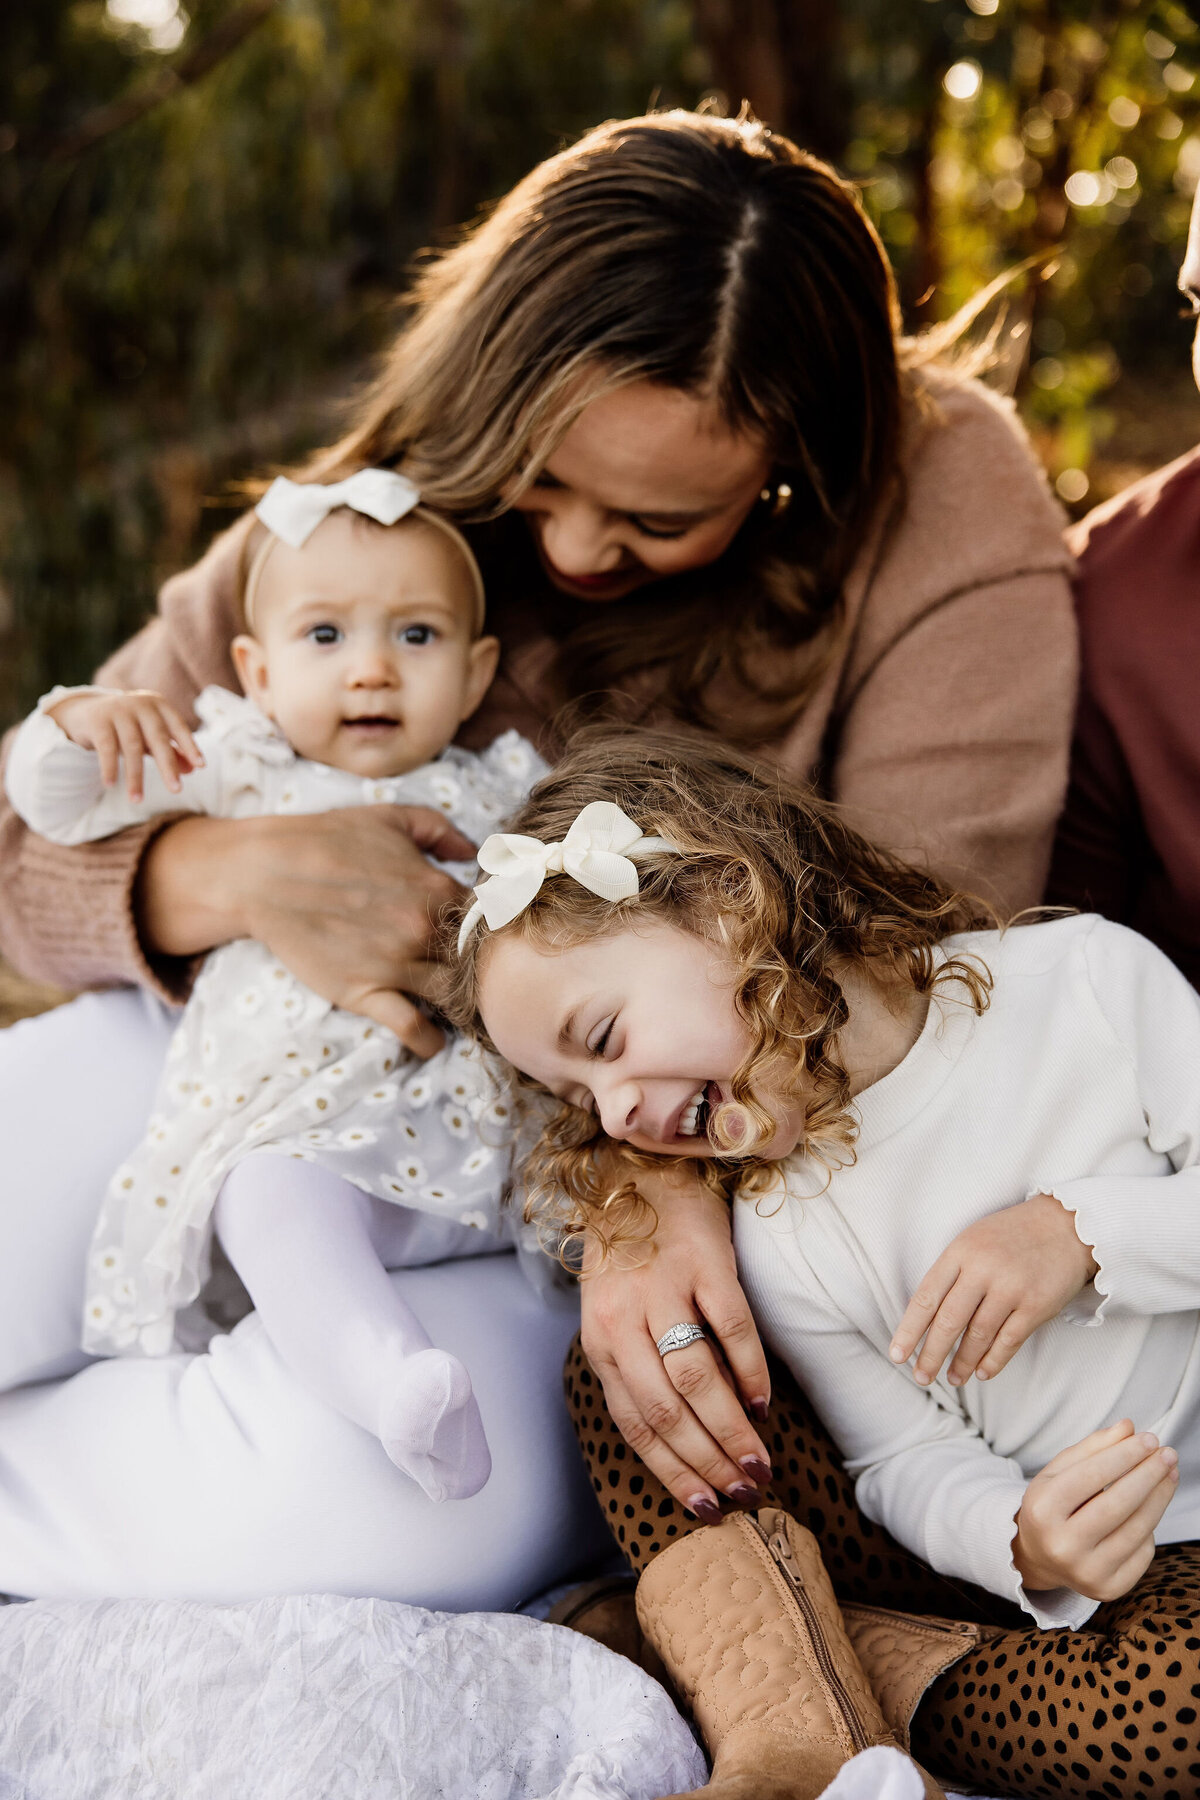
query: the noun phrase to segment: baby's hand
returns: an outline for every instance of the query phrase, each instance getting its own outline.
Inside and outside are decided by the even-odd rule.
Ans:
[[[124,761],[127,792],[132,801],[143,799],[143,757],[151,755],[170,793],[181,791],[181,776],[203,765],[203,757],[182,715],[161,696],[147,689],[114,695],[86,693],[65,697],[47,710],[66,736],[78,745],[96,753],[104,786],[112,786],[117,781],[119,761]]]
[[[1028,1485],[1018,1514],[1012,1557],[1026,1589],[1037,1592],[1064,1586],[1095,1600],[1107,1601],[1128,1593],[1148,1567],[1154,1553],[1154,1531],[1178,1485],[1178,1460],[1175,1450],[1161,1447],[1152,1433],[1135,1434],[1131,1420],[1125,1419],[1060,1452]]]
[[[1091,1250],[1076,1234],[1074,1216],[1052,1196],[1038,1193],[1022,1203],[992,1214],[960,1233],[926,1273],[905,1312],[888,1350],[893,1361],[904,1364],[925,1337],[913,1374],[920,1385],[931,1384],[955,1343],[958,1347],[947,1377],[952,1385],[962,1384],[974,1373],[981,1381],[1000,1372],[1037,1327],[1053,1318],[1094,1277],[1098,1267]]]

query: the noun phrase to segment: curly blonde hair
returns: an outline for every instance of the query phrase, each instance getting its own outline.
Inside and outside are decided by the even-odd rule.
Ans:
[[[764,1195],[778,1182],[778,1165],[758,1154],[777,1128],[761,1092],[790,1092],[803,1100],[801,1149],[830,1171],[853,1160],[856,1126],[837,1039],[850,1014],[839,974],[857,970],[887,992],[953,990],[952,998],[981,1014],[989,1003],[991,979],[986,966],[970,953],[934,954],[947,935],[998,923],[983,903],[951,891],[938,878],[872,846],[844,821],[838,809],[743,752],[691,734],[609,726],[581,730],[564,758],[509,822],[509,830],[547,841],[561,840],[584,805],[613,800],[644,831],[676,846],[638,861],[639,893],[629,901],[607,902],[570,878],[547,879],[527,909],[501,931],[475,930],[447,971],[440,1002],[451,1023],[494,1051],[479,1011],[479,982],[496,939],[515,934],[548,951],[659,920],[716,944],[735,971],[734,1000],[752,1045],[709,1123],[712,1158],[686,1160],[715,1195]],[[611,1254],[652,1234],[656,1216],[637,1188],[637,1170],[661,1166],[665,1159],[609,1143],[595,1114],[555,1100],[525,1163],[526,1215],[559,1245],[587,1231]],[[547,1096],[540,1084],[520,1075],[525,1090]],[[468,905],[464,900],[452,922],[457,931]]]

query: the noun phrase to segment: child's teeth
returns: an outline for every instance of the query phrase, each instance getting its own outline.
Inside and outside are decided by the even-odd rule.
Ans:
[[[685,1107],[680,1117],[678,1128],[679,1135],[695,1135],[698,1117],[699,1108],[705,1096],[705,1089],[701,1088],[694,1094]]]

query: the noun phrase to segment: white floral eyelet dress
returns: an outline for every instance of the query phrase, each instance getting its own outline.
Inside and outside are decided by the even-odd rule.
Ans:
[[[267,1152],[320,1163],[368,1193],[487,1234],[506,1248],[521,1231],[501,1204],[511,1159],[511,1112],[503,1089],[471,1046],[453,1039],[429,1062],[414,1058],[389,1030],[326,1002],[289,972],[261,943],[240,939],[208,955],[174,1037],[145,1138],[109,1182],[93,1238],[84,1310],[83,1347],[94,1355],[165,1354],[176,1346],[176,1315],[196,1300],[211,1271],[212,1211],[225,1176],[245,1155]],[[183,808],[230,817],[316,812],[368,803],[424,804],[441,811],[475,843],[494,830],[548,768],[528,741],[510,730],[479,755],[452,747],[432,763],[390,780],[371,780],[301,759],[252,701],[213,686],[196,703],[206,768],[184,779],[184,796],[169,795],[147,760],[144,804],[99,784],[95,755],[71,743],[43,710],[26,721],[10,791],[19,810],[40,830],[54,813],[59,841],[101,837],[151,814]],[[474,865],[452,865],[450,871],[467,884],[478,876]]]

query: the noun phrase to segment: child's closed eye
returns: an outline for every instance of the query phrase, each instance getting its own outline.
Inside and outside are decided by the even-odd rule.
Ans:
[[[605,1055],[611,1039],[616,1020],[614,1015],[601,1022],[593,1032],[587,1042],[588,1054],[594,1058],[601,1058]]]

